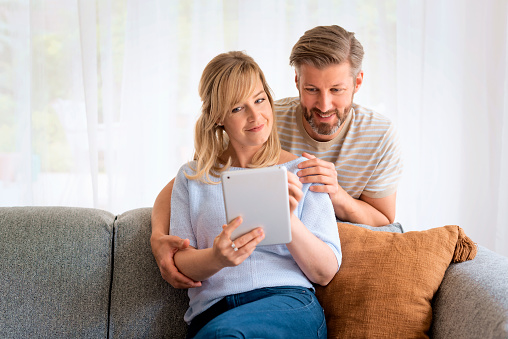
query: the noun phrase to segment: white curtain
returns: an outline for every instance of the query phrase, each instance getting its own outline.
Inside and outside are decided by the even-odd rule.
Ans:
[[[404,173],[398,192],[397,218],[407,230],[421,230],[448,224],[459,224],[473,240],[499,253],[508,254],[508,1],[440,0],[417,1],[395,0],[330,1],[140,0],[0,0],[0,206],[39,205],[59,205],[101,208],[116,213],[152,205],[157,193],[175,174],[181,164],[193,157],[193,125],[200,108],[197,86],[202,69],[213,56],[228,50],[244,50],[260,63],[277,98],[298,95],[288,59],[292,46],[306,30],[318,25],[338,24],[355,33],[365,48],[365,82],[354,101],[385,114],[397,124],[404,152]]]

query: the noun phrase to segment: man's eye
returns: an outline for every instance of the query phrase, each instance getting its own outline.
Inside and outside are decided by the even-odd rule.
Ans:
[[[304,89],[308,92],[314,93],[312,92],[317,92],[317,89],[315,88],[306,88]]]
[[[332,88],[331,91],[334,92],[341,92],[345,89],[337,88]]]

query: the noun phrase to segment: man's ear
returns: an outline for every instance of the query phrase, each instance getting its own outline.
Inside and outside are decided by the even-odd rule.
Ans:
[[[355,81],[355,88],[354,93],[357,93],[359,90],[363,82],[363,77],[364,73],[363,70],[359,70],[361,71],[357,74]]]
[[[298,74],[295,68],[295,82],[297,90],[299,90],[299,81]]]

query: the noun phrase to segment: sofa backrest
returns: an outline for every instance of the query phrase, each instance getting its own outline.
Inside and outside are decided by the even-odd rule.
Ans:
[[[0,209],[0,338],[26,338],[31,337],[58,338],[185,338],[187,327],[182,317],[188,306],[187,290],[176,290],[163,280],[151,252],[150,242],[151,226],[151,208],[132,210],[118,216],[96,209],[61,207],[10,207]]]
[[[144,208],[129,211],[117,217],[114,226],[114,257],[110,320],[110,338],[185,338],[187,326],[183,320],[183,316],[188,306],[187,290],[177,290],[163,280],[151,251],[150,243],[151,227],[151,208]]]
[[[79,337],[102,338],[107,337],[110,286],[111,282],[112,243],[113,225],[115,218],[111,213],[93,209],[58,207],[12,207],[0,209],[0,338],[24,338],[33,337],[60,338]]]

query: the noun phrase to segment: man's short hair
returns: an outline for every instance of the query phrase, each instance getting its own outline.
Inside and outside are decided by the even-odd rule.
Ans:
[[[361,71],[364,52],[361,43],[354,37],[354,33],[348,31],[336,25],[330,26],[318,26],[305,32],[304,34],[293,47],[290,57],[290,65],[295,67],[298,73],[301,64],[307,64],[316,68],[321,69],[333,64],[339,64],[345,62],[349,62],[352,70],[352,75],[355,76]]]

